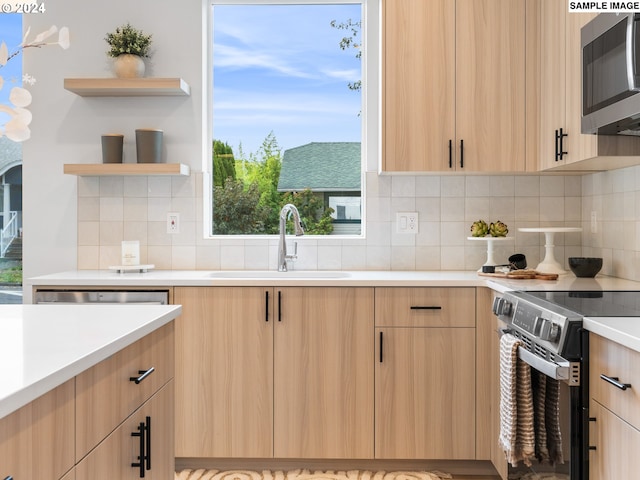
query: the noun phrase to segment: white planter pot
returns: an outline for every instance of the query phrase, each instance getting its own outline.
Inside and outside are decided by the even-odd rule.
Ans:
[[[139,56],[131,54],[122,54],[114,59],[114,72],[118,78],[139,78],[144,76],[145,68],[145,64],[143,58]]]

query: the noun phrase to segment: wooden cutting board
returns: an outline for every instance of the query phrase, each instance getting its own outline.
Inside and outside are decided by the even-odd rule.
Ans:
[[[537,272],[530,270],[516,271],[504,273],[502,272],[492,273],[488,273],[478,272],[478,275],[483,276],[498,278],[520,280],[540,279],[541,280],[558,280],[558,274]]]

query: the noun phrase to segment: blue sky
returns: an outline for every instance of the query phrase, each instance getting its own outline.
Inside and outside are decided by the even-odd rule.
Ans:
[[[14,52],[22,41],[22,24],[21,15],[17,14],[0,14],[0,44],[4,41],[7,45],[10,54]],[[8,62],[4,67],[0,67],[0,75],[4,80],[4,85],[0,92],[0,104],[6,105],[9,104],[9,92],[13,86],[21,86],[22,58],[21,54]],[[0,123],[4,123],[8,118],[5,116],[0,118]]]
[[[346,84],[361,79],[361,61],[355,57],[356,50],[340,51],[339,41],[347,32],[331,27],[330,21],[360,20],[361,5],[346,4],[341,5],[219,5],[214,7],[214,138],[228,143],[237,155],[240,142],[245,155],[256,153],[267,135],[272,131],[283,150],[316,141],[361,141],[360,93],[349,90]]]

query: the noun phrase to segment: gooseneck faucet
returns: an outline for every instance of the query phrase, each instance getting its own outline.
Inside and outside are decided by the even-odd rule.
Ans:
[[[299,212],[293,204],[287,204],[280,210],[279,231],[278,267],[278,271],[283,272],[287,272],[287,259],[293,259],[297,258],[297,254],[287,255],[286,236],[286,222],[289,217],[293,216],[294,227],[296,236],[302,236],[304,231],[301,225]]]

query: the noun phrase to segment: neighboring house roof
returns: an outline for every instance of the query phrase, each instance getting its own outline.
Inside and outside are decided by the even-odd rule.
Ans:
[[[4,136],[0,137],[0,175],[4,174],[9,169],[14,166],[22,164],[22,144],[11,140]]]
[[[361,147],[360,142],[314,142],[302,146],[289,149],[284,152],[278,186],[278,191],[300,191],[308,188],[315,192],[338,191],[361,191]]]

